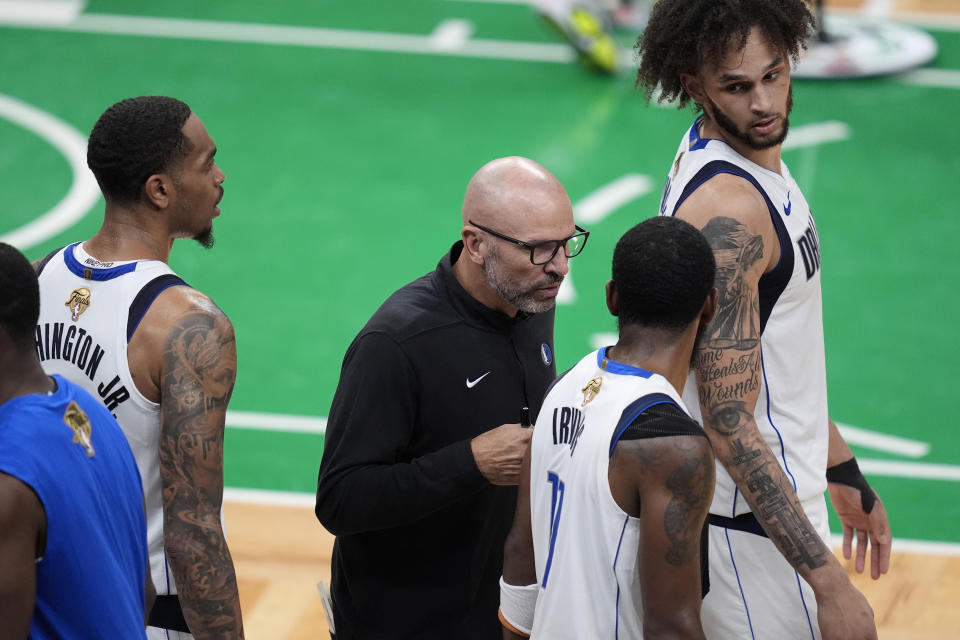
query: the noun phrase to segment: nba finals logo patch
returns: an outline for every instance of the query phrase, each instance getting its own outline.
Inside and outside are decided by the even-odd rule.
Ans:
[[[68,300],[65,304],[71,312],[71,318],[74,322],[78,321],[79,317],[90,305],[91,293],[89,289],[82,287],[72,291]]]
[[[584,407],[595,398],[600,391],[602,383],[602,377],[595,377],[589,381],[582,391],[584,395],[584,399],[581,406]]]
[[[88,457],[94,457],[95,453],[91,438],[92,428],[88,417],[78,405],[75,401],[71,401],[66,410],[63,419],[66,424],[74,433],[73,442],[80,444],[84,449]]]

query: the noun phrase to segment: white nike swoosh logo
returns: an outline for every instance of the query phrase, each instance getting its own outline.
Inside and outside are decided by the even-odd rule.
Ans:
[[[472,381],[466,378],[466,386],[468,389],[472,388],[477,384],[484,378],[492,372],[489,371]]]

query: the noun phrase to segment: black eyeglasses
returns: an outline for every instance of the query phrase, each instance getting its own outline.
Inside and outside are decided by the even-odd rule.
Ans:
[[[536,243],[528,243],[500,233],[469,220],[468,223],[494,236],[512,243],[529,250],[531,263],[538,266],[549,263],[556,255],[558,251],[563,246],[566,258],[573,258],[580,254],[584,248],[590,232],[575,224],[576,233],[562,240],[553,240]]]

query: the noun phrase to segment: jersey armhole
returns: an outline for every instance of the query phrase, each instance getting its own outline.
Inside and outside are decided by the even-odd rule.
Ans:
[[[668,403],[676,406],[676,402],[669,395],[661,393],[653,393],[639,398],[634,401],[624,409],[612,436],[608,453],[608,456],[612,456],[614,449],[625,431],[631,426],[638,416],[651,407],[660,404]]]
[[[42,272],[49,261],[58,253],[64,249],[66,245],[58,248],[54,250],[47,255],[38,262],[35,268],[35,274],[39,277]]]
[[[138,293],[129,307],[127,325],[127,344],[131,340],[144,315],[157,297],[161,292],[172,286],[190,286],[179,277],[173,274],[165,274],[155,278],[146,284]]]

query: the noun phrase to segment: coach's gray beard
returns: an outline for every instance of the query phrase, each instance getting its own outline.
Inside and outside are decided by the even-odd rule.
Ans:
[[[527,313],[540,313],[549,310],[555,306],[555,299],[538,301],[533,297],[533,293],[542,287],[562,283],[563,276],[552,274],[545,274],[544,278],[531,286],[525,288],[507,273],[502,264],[498,251],[494,245],[483,264],[483,270],[488,283],[497,293],[501,298],[512,306]]]

